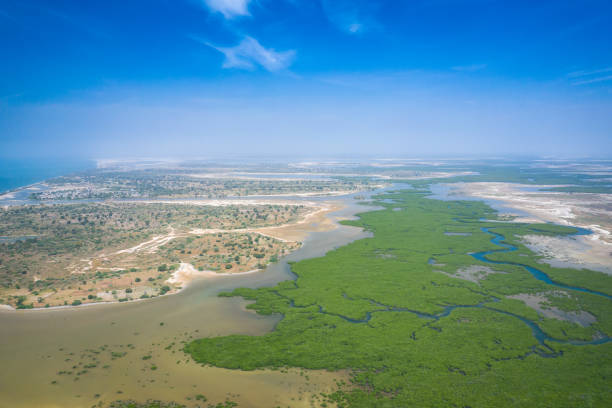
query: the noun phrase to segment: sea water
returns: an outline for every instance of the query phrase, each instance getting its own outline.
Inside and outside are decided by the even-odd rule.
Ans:
[[[0,194],[4,192],[46,180],[51,178],[89,169],[95,167],[95,161],[86,159],[71,159],[59,158],[55,159],[41,158],[0,158]]]

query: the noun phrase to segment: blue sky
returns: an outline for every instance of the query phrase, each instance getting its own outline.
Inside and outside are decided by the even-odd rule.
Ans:
[[[520,154],[546,156],[612,155],[612,6],[609,1],[385,0],[276,0],[22,1],[0,0],[0,155],[109,157],[242,155],[249,154],[298,155],[463,155]]]

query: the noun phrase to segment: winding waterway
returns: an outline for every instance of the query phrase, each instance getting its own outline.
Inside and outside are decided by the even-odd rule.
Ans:
[[[194,338],[235,334],[260,335],[272,331],[280,316],[263,316],[246,309],[247,302],[241,298],[218,298],[217,293],[243,287],[272,286],[278,282],[293,278],[288,262],[321,256],[330,250],[370,235],[359,228],[338,225],[335,230],[310,233],[302,247],[259,273],[237,276],[226,276],[194,282],[180,293],[137,302],[98,305],[65,309],[27,311],[0,311],[0,408],[40,407],[89,407],[101,401],[106,403],[120,399],[144,401],[148,399],[170,400],[182,403],[192,402],[197,394],[204,394],[212,404],[228,399],[239,402],[241,407],[275,406],[310,407],[313,395],[334,390],[335,380],[348,380],[347,373],[339,372],[290,370],[286,373],[268,370],[244,371],[199,366],[181,351],[184,342]],[[343,209],[329,215],[334,220],[350,218],[358,213],[374,209],[357,203],[353,195],[332,199],[345,203]]]
[[[494,303],[500,300],[492,295],[489,300],[473,305],[453,305],[445,306],[442,312],[435,314],[429,314],[415,310],[387,305],[372,299],[365,299],[381,309],[366,312],[364,319],[356,319],[334,313],[327,312],[319,305],[319,313],[333,315],[351,323],[360,324],[367,323],[371,320],[374,313],[389,312],[405,312],[413,314],[421,318],[436,320],[449,316],[455,309],[480,308],[503,314],[518,319],[530,328],[534,337],[542,347],[549,351],[531,350],[545,357],[556,357],[557,355],[546,343],[546,341],[579,346],[604,344],[612,341],[609,336],[604,336],[588,341],[558,339],[548,335],[534,322],[522,316],[506,311],[493,308]],[[583,292],[612,299],[610,295],[600,292],[580,287],[563,284],[554,281],[544,272],[532,266],[511,262],[494,261],[487,258],[489,254],[515,251],[519,248],[504,242],[505,237],[501,234],[493,232],[488,228],[484,227],[480,230],[492,235],[491,242],[503,248],[473,253],[470,255],[479,261],[487,263],[512,265],[522,267],[528,271],[538,280],[550,285],[561,288]],[[591,231],[579,227],[577,232],[572,235],[589,235]],[[293,300],[289,299],[291,307],[308,307],[313,306],[296,306]],[[389,199],[380,201],[390,203]]]
[[[488,228],[483,227],[481,230],[494,236],[491,240],[493,244],[503,247],[500,249],[473,253],[470,255],[479,261],[494,264],[502,264],[518,266],[523,268],[529,272],[536,279],[550,285],[561,288],[566,289],[583,292],[612,299],[612,296],[604,293],[580,287],[568,285],[553,281],[548,275],[539,269],[528,265],[518,263],[510,262],[494,261],[487,258],[487,255],[495,253],[499,253],[512,252],[517,250],[517,247],[504,242],[505,237],[501,234],[493,232]],[[581,228],[578,232],[572,235],[585,235],[590,234],[590,231]]]
[[[260,273],[238,276],[227,276],[195,282],[179,294],[125,304],[113,304],[57,310],[21,311],[0,311],[0,396],[0,408],[47,407],[90,407],[100,401],[108,402],[119,399],[149,399],[172,400],[185,403],[198,394],[205,394],[212,403],[229,398],[239,402],[244,407],[288,405],[309,407],[313,395],[333,390],[334,379],[346,379],[346,372],[308,371],[308,380],[298,369],[285,372],[262,370],[248,372],[199,366],[181,351],[182,343],[193,338],[234,334],[261,335],[273,329],[281,317],[259,315],[245,308],[247,302],[240,298],[218,298],[217,293],[240,287],[254,287],[270,286],[293,277],[287,262],[324,255],[329,250],[368,236],[366,232],[354,227],[340,226],[334,230],[310,234],[301,248]],[[549,341],[579,345],[609,343],[610,338],[606,337],[587,342],[558,340],[549,336],[535,323],[515,314],[494,308],[496,298],[492,297],[478,305],[450,305],[437,314],[427,314],[414,310],[402,309],[372,301],[378,308],[359,320],[338,316],[355,324],[368,323],[373,313],[393,311],[409,312],[432,322],[450,315],[457,308],[483,308],[519,319],[531,329],[534,337],[545,351],[532,350],[544,356],[555,357],[554,352],[544,343]],[[504,263],[486,259],[490,253],[516,251],[514,246],[504,243],[502,235],[483,229],[501,249],[473,253],[476,259],[489,263]],[[347,218],[373,208],[358,205],[353,195],[341,198],[346,208],[330,215],[335,219]],[[520,264],[512,264],[524,267],[538,279],[553,286],[612,298],[606,294],[555,282],[538,269]],[[81,375],[61,375],[57,372],[82,370],[92,361],[91,350],[96,350],[95,365]]]

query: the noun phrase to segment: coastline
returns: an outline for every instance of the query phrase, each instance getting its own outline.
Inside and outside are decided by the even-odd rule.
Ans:
[[[314,203],[309,203],[315,210],[307,214],[297,222],[268,227],[227,230],[216,229],[204,230],[192,230],[187,234],[212,234],[221,232],[254,233],[280,240],[286,242],[298,242],[302,244],[284,256],[290,255],[303,246],[303,242],[312,232],[320,232],[333,230],[339,226],[337,220],[332,219],[328,214],[344,209],[347,205],[341,202],[333,203],[322,203],[318,205]],[[163,283],[180,284],[179,288],[173,287],[166,293],[145,298],[139,298],[122,301],[112,301],[86,302],[79,305],[64,305],[18,309],[6,304],[0,304],[0,313],[21,311],[38,312],[48,310],[72,310],[84,307],[91,307],[99,305],[108,305],[124,303],[131,303],[150,300],[160,297],[174,295],[183,291],[196,281],[248,275],[265,271],[270,264],[266,268],[234,273],[221,273],[213,271],[199,271],[190,263],[181,262],[179,268]],[[128,251],[133,248],[129,248],[121,251]],[[297,238],[299,239],[287,239],[287,237]],[[142,247],[141,243],[136,247]]]
[[[72,159],[52,160],[16,159],[4,160],[4,166],[0,166],[0,175],[7,175],[2,177],[7,181],[18,180],[0,185],[0,200],[11,199],[5,195],[21,191],[35,186],[53,178],[95,168],[97,167],[96,161],[89,159]],[[24,174],[26,176],[14,177],[9,177],[15,173]]]
[[[191,264],[185,263],[181,263],[179,269],[173,273],[172,277],[165,281],[169,283],[178,283],[183,285],[181,287],[175,288],[162,295],[157,295],[146,298],[138,298],[125,301],[105,301],[85,303],[78,305],[65,305],[19,309],[13,307],[5,304],[0,305],[0,313],[5,312],[15,312],[19,311],[32,312],[36,312],[48,310],[67,310],[88,307],[117,304],[124,304],[145,301],[154,299],[158,297],[169,296],[177,294],[186,289],[190,285],[196,281],[251,274],[264,271],[266,269],[257,269],[245,272],[231,273],[219,273],[212,271],[198,271]],[[180,270],[182,266],[186,269],[191,268],[193,271]],[[176,280],[170,281],[176,277]]]

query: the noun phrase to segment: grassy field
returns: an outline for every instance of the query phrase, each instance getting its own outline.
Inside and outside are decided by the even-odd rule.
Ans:
[[[574,233],[575,229],[545,224],[496,223],[497,214],[481,202],[427,200],[423,191],[386,193],[383,210],[361,214],[358,220],[344,223],[371,230],[374,235],[330,252],[323,257],[301,261],[291,266],[298,278],[270,288],[240,289],[221,296],[240,296],[253,301],[248,307],[262,314],[280,314],[284,317],[273,332],[259,337],[236,335],[194,340],[184,350],[200,363],[235,369],[250,370],[267,367],[297,367],[334,370],[349,369],[352,373],[352,385],[339,384],[337,392],[325,398],[339,406],[364,407],[448,406],[453,407],[527,406],[532,407],[586,407],[607,406],[612,397],[612,343],[605,342],[612,331],[611,300],[605,296],[552,286],[534,278],[522,265],[534,265],[559,284],[592,289],[604,294],[612,294],[612,277],[597,272],[554,268],[537,262],[539,257],[521,244],[521,236],[528,234],[560,235]],[[489,254],[486,259],[507,263],[494,264],[477,260],[470,254],[500,248],[482,228],[505,236],[505,242],[517,247],[517,251]],[[558,318],[546,317],[515,296],[540,296],[543,309],[561,311]],[[588,313],[595,321],[584,325],[564,319],[562,312],[576,315]]]

